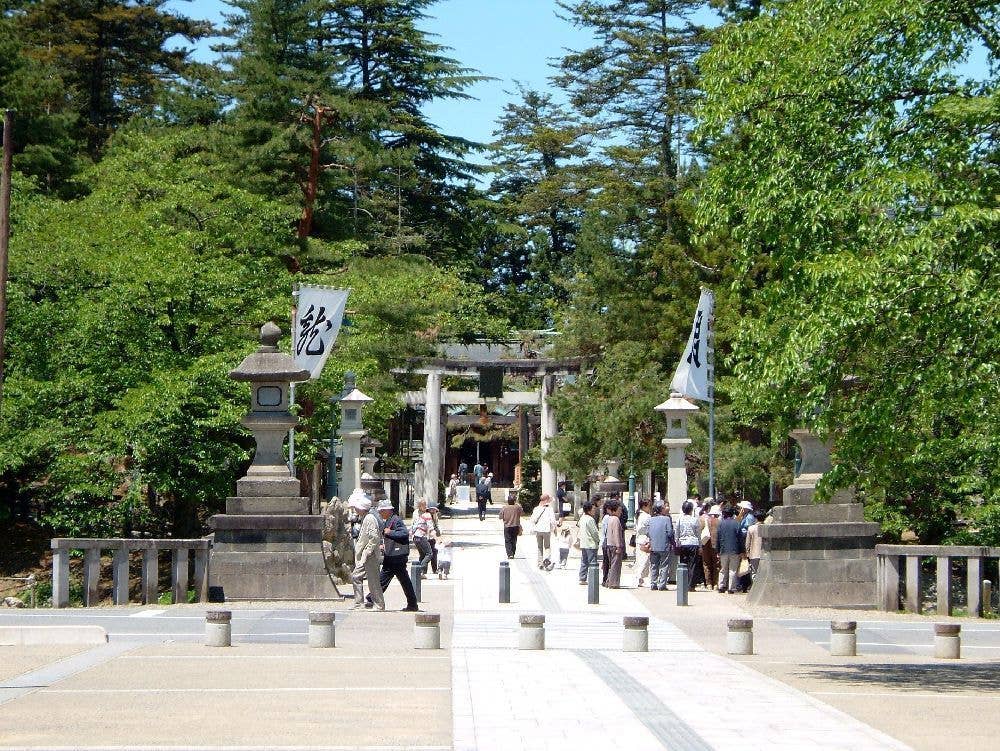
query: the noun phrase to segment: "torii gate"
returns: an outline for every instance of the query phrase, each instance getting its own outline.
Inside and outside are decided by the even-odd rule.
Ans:
[[[557,434],[557,423],[551,399],[556,387],[556,378],[580,373],[584,366],[584,357],[558,359],[489,359],[416,358],[409,361],[408,373],[425,375],[427,379],[424,392],[407,392],[403,397],[408,404],[425,404],[423,446],[423,473],[418,472],[415,481],[417,496],[435,497],[438,482],[443,481],[446,432],[442,407],[448,404],[477,404],[486,401],[475,392],[442,392],[441,379],[446,375],[477,379],[482,369],[500,369],[506,374],[542,379],[538,392],[505,392],[496,400],[507,405],[540,406],[542,492],[555,496],[557,485],[556,474],[546,457],[551,439]]]

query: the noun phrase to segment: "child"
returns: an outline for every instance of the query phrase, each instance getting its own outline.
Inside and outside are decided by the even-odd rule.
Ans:
[[[452,558],[452,548],[449,540],[439,536],[437,540],[438,574],[439,579],[449,579]]]
[[[573,539],[573,532],[567,520],[569,512],[562,512],[556,526],[557,543],[559,552],[559,567],[564,569],[567,568],[569,554]]]

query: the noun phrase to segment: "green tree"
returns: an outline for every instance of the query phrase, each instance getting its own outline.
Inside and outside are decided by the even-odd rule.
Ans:
[[[495,131],[496,141],[491,145],[494,177],[490,187],[491,196],[498,202],[501,223],[488,262],[496,272],[490,282],[505,293],[522,297],[525,319],[545,324],[552,319],[551,306],[565,299],[565,286],[558,280],[568,274],[585,197],[578,168],[587,151],[584,128],[576,124],[564,108],[554,103],[551,96],[520,86],[519,101],[507,104]]]
[[[998,503],[998,327],[996,259],[998,222],[997,7],[991,3],[868,0],[789,2],[749,23],[726,27],[702,62],[704,95],[699,135],[712,160],[696,204],[703,231],[727,236],[736,245],[737,267],[730,327],[739,334],[733,343],[734,399],[743,418],[776,418],[784,429],[803,422],[836,439],[836,466],[827,487],[855,485],[868,494],[873,514],[893,532],[910,525],[928,542],[947,537],[955,517],[974,515],[973,505]],[[977,75],[959,74],[959,67],[976,49],[985,51],[989,66]]]
[[[115,129],[133,116],[152,113],[160,87],[182,73],[187,63],[188,50],[166,44],[175,37],[181,36],[192,42],[212,32],[211,23],[192,20],[164,8],[168,0],[39,0],[28,4],[15,16],[24,55],[57,72],[59,81],[67,88],[79,131],[91,157],[99,156],[108,138]]]

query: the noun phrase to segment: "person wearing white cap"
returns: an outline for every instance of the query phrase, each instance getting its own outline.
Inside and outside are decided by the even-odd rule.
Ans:
[[[548,494],[543,494],[531,517],[537,544],[537,566],[547,570],[551,569],[550,548],[551,535],[555,522],[554,516],[551,506],[552,497]]]
[[[379,519],[372,509],[371,499],[359,488],[354,490],[348,500],[348,505],[357,511],[359,516],[364,515],[355,545],[355,566],[351,576],[354,592],[354,609],[364,608],[364,580],[367,579],[369,591],[375,607],[379,610],[385,610],[385,604],[379,577],[381,537]]]

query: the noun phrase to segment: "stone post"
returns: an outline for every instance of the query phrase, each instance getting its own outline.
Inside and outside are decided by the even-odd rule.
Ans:
[[[830,651],[831,656],[842,656],[853,657],[857,655],[856,621],[831,621],[831,628]]]
[[[141,579],[141,600],[143,604],[157,604],[158,600],[158,552],[156,548],[151,545],[143,550],[143,557]]]
[[[336,646],[335,641],[335,614],[332,612],[310,612],[309,617],[308,640],[309,647],[314,648],[331,648]]]
[[[435,650],[441,648],[440,637],[440,615],[431,613],[415,613],[415,627],[414,631],[415,649],[431,649]]]
[[[753,632],[752,634],[753,623],[752,619],[734,618],[727,621],[727,653],[735,655],[753,655]]]
[[[648,625],[649,619],[645,616],[623,616],[624,633],[623,638],[623,651],[628,652],[648,652]]]
[[[206,602],[208,598],[209,569],[210,551],[208,548],[195,549],[194,556],[194,587],[197,602]]]
[[[545,632],[544,628],[545,618],[545,614],[523,614],[519,616],[520,626],[518,648],[521,650],[545,650]]]
[[[69,550],[62,547],[55,547],[57,541],[53,540],[53,549],[52,598],[53,608],[63,608],[69,606]]]
[[[115,550],[113,558],[113,599],[115,605],[127,605],[129,601],[129,549],[124,541],[121,546]]]
[[[937,658],[948,659],[959,659],[961,655],[960,624],[934,624],[934,655]]]
[[[205,639],[206,646],[215,647],[231,647],[231,611],[219,610],[211,610],[206,612],[206,626]]]
[[[172,599],[174,604],[183,603],[187,603],[187,594],[189,574],[189,551],[185,548],[177,548],[171,551],[171,563],[172,573],[171,577],[172,591]]]
[[[551,403],[551,398],[555,390],[556,379],[554,375],[547,374],[542,377],[541,396],[540,437],[541,459],[541,492],[555,498],[557,490],[557,476],[551,464],[546,457],[550,446],[551,440],[557,433],[557,424],[554,410]]]
[[[441,411],[441,386],[442,374],[438,371],[432,371],[427,374],[423,442],[423,482],[417,489],[418,497],[422,497],[429,501],[438,501],[438,485],[443,463],[440,453],[442,444],[441,425],[440,415]]]
[[[96,606],[99,601],[99,592],[100,558],[101,550],[98,548],[87,548],[84,553],[84,570],[83,574],[84,598],[84,605],[88,607]]]

